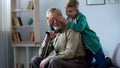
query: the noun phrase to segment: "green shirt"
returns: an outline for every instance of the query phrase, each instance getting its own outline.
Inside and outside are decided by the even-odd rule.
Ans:
[[[86,18],[83,14],[79,12],[76,16],[77,24],[74,23],[69,21],[68,23],[68,27],[72,29],[77,32],[80,32],[82,36],[82,38],[85,43],[88,47],[89,48],[94,52],[97,52],[101,47],[101,45],[98,37],[94,31],[90,29],[90,27],[88,25]]]

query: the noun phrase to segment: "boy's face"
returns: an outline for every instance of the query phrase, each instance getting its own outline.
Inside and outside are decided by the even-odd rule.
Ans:
[[[74,8],[68,7],[66,9],[66,15],[70,18],[74,19],[75,18],[77,13],[78,13],[78,10]]]

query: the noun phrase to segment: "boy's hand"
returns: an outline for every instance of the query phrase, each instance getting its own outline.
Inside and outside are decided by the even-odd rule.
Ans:
[[[56,19],[64,24],[68,24],[68,21],[62,16],[58,16],[54,18],[56,18]]]

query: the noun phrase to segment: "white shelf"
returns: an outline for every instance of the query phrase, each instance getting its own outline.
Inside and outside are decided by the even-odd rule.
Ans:
[[[30,10],[26,9],[26,10],[19,9],[15,9],[16,12],[34,12],[36,10]]]
[[[40,32],[39,28],[40,30],[39,13],[39,0],[33,0],[34,6],[33,8],[35,9],[29,9],[28,10],[28,5],[32,0],[15,0],[11,0],[11,41],[12,39],[11,43],[14,50],[13,49],[14,57],[14,68],[20,68],[15,66],[18,66],[15,64],[23,64],[24,66],[24,68],[30,68],[31,58],[34,56],[38,55],[39,47],[41,46],[40,41]],[[30,35],[33,34],[34,36],[34,40],[33,38],[31,39],[32,36]],[[19,21],[19,17],[21,18],[21,22]],[[32,25],[30,22],[32,19]],[[18,18],[18,21],[16,21],[17,19],[15,18]],[[16,33],[17,31],[17,35]]]
[[[24,65],[24,68],[30,68],[30,66],[29,66],[31,62],[32,57],[38,55],[39,47],[40,46],[32,45],[30,46],[13,46],[14,50],[14,68],[16,68],[16,64],[18,64],[19,63]]]
[[[20,43],[15,43],[11,45],[14,47],[40,47],[41,44],[40,43],[38,44],[31,42],[32,43],[28,42],[22,42]]]
[[[12,26],[12,28],[30,28],[35,26]]]

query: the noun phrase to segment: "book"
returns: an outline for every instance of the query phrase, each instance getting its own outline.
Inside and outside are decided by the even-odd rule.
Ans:
[[[16,18],[14,15],[12,23],[13,26],[18,26],[17,16]]]
[[[24,64],[20,63],[16,63],[16,68],[24,68]]]
[[[12,21],[13,19],[12,24],[14,26],[23,26],[22,22],[21,17],[13,17]]]
[[[12,40],[13,42],[17,42],[17,37],[15,32],[13,32],[12,35]]]
[[[15,42],[21,42],[22,40],[20,33],[21,32],[13,32],[12,35],[12,41]]]
[[[16,18],[12,17],[12,26],[16,26],[15,19]]]
[[[29,1],[27,8],[29,10],[34,10],[34,2],[32,1],[33,0]]]
[[[22,26],[23,26],[22,22],[21,17],[17,17],[19,22],[19,25]]]
[[[30,32],[30,36],[29,40],[30,42],[34,42],[34,36],[35,38],[34,33],[35,32]]]
[[[17,40],[17,42],[21,42],[22,40],[20,33],[21,32],[16,32]]]

